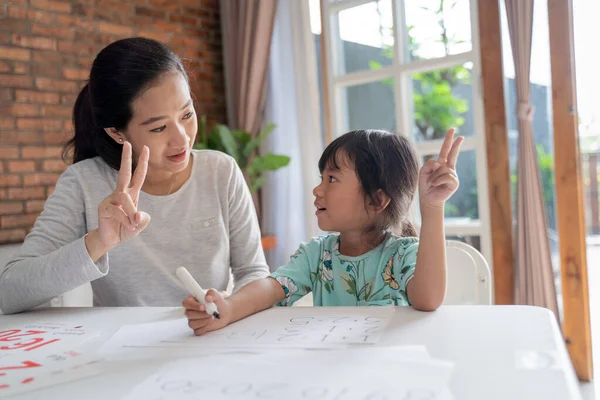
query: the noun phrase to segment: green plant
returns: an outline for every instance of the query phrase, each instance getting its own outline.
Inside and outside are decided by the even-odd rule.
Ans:
[[[194,149],[206,150],[207,149],[221,151],[233,157],[242,171],[245,177],[251,192],[255,192],[264,184],[266,172],[277,170],[288,165],[291,159],[286,156],[269,153],[262,155],[258,155],[256,151],[258,147],[262,142],[272,131],[276,126],[273,124],[268,124],[262,132],[254,139],[250,133],[240,130],[231,130],[228,126],[221,124],[216,124],[209,134],[206,129],[206,117],[202,116],[199,121],[197,141],[194,145]]]

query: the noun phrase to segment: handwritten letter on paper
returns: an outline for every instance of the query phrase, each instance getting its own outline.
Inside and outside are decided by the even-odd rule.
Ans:
[[[313,348],[333,347],[351,344],[374,344],[379,339],[394,312],[393,307],[368,307],[356,308],[334,307],[312,307],[291,309],[275,308],[256,314],[218,331],[213,332],[201,337],[194,336],[185,319],[124,326],[102,347],[101,353],[110,356],[118,355],[128,349],[144,347],[185,347],[204,348],[227,347],[233,348],[272,347]]]

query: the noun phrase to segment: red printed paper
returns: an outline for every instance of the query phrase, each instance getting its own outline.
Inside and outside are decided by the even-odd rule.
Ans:
[[[0,330],[0,398],[4,396],[31,390],[96,374],[100,372],[97,364],[101,360],[97,355],[86,356],[80,352],[73,350],[89,339],[98,336],[99,332],[91,332],[86,330],[81,326],[58,323],[41,323]]]

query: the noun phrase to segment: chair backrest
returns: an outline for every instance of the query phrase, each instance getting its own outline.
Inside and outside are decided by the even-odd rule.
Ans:
[[[491,275],[488,263],[480,252],[473,247],[461,241],[447,240],[447,291],[443,304],[450,305],[462,305],[475,304],[488,305],[492,304]]]
[[[90,283],[86,283],[68,292],[62,294],[52,299],[50,303],[51,307],[93,307],[93,295],[92,288]]]

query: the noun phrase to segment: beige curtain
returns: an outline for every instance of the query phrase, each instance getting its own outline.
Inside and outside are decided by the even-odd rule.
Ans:
[[[530,66],[532,39],[533,11],[533,0],[505,0],[513,56],[515,67],[515,77],[517,93],[517,111],[519,136],[518,143],[518,167],[516,257],[515,303],[539,306],[550,309],[558,317],[557,298],[549,247],[546,212],[542,191],[532,126],[534,108],[530,103]]]
[[[272,35],[274,26],[277,6],[277,0],[220,0],[221,23],[223,40],[223,47],[228,123],[231,129],[239,129],[249,132],[255,137],[260,131],[262,126],[266,95],[266,86]],[[259,193],[254,192],[252,197],[260,221],[261,207]]]
[[[261,130],[265,100],[267,75],[272,35],[277,5],[277,0],[220,0],[224,59],[228,122],[232,129],[242,129],[255,135]]]

